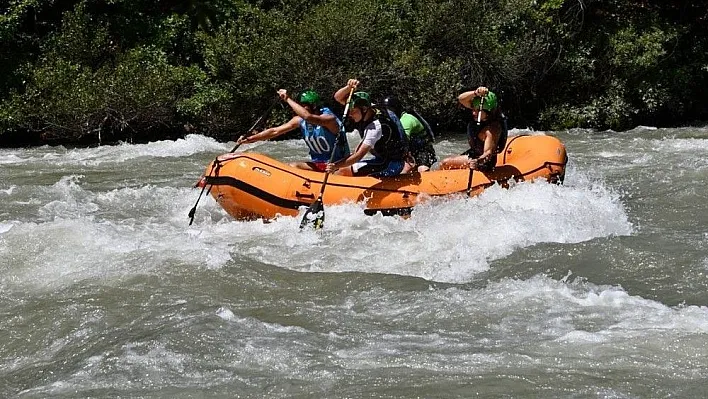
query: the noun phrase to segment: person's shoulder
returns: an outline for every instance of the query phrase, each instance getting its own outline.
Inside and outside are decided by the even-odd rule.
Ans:
[[[377,119],[374,119],[374,120],[370,122],[365,126],[365,130],[367,131],[374,130],[381,130],[381,125],[382,127],[381,121]]]
[[[484,131],[488,132],[494,135],[496,135],[500,133],[502,129],[502,126],[501,121],[495,120],[488,123],[486,124]]]
[[[324,107],[320,109],[320,117],[325,118],[339,119],[335,113],[330,109],[326,107]]]
[[[406,112],[403,112],[401,118],[400,117],[401,122],[405,121],[409,123],[414,123],[419,122],[418,118],[414,117],[416,116]]]
[[[424,128],[424,126],[421,120],[416,116],[412,114],[407,114],[406,121],[407,123],[416,126],[420,126],[418,127]]]

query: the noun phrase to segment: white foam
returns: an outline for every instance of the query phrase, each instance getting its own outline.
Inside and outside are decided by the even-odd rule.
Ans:
[[[643,131],[653,131],[658,130],[658,128],[653,126],[647,126],[639,125],[629,131],[632,132],[636,132],[640,133]]]
[[[222,307],[217,310],[216,314],[222,319],[228,321],[232,321],[236,320],[236,316],[234,314],[230,309],[223,307]]]
[[[249,235],[240,247],[245,255],[262,262],[278,265],[300,271],[327,272],[357,271],[409,275],[437,281],[452,282],[467,282],[477,273],[488,270],[490,262],[508,256],[516,249],[543,242],[574,243],[605,236],[632,234],[632,227],[616,195],[596,187],[569,187],[551,185],[544,183],[522,183],[507,190],[497,186],[487,189],[480,197],[470,199],[454,198],[435,200],[419,205],[408,220],[399,217],[363,216],[362,205],[352,204],[326,207],[324,232],[317,232],[307,229],[296,234],[300,216],[293,218],[281,218],[270,224],[244,223]]]
[[[26,158],[22,158],[16,154],[9,151],[13,150],[0,150],[0,164],[9,165],[22,163],[27,162],[31,159]]]
[[[224,153],[231,149],[230,143],[221,143],[211,138],[200,135],[188,135],[183,139],[157,141],[144,144],[133,144],[123,143],[112,146],[101,146],[89,148],[83,148],[67,149],[62,146],[51,147],[47,146],[29,149],[13,150],[8,154],[0,153],[0,164],[12,164],[35,163],[39,158],[45,163],[56,165],[62,165],[95,166],[107,163],[124,163],[141,157],[154,158],[178,158],[206,152],[211,153]]]
[[[198,190],[148,186],[115,190],[97,195],[78,186],[78,177],[69,176],[47,189],[56,198],[40,208],[40,219],[36,222],[15,222],[3,225],[2,239],[0,243],[0,265],[5,260],[14,259],[8,266],[13,277],[3,282],[19,288],[50,289],[85,279],[118,279],[137,273],[156,272],[176,261],[213,268],[222,266],[232,259],[233,243],[227,239],[222,239],[221,233],[234,224],[213,200],[203,200],[195,226],[188,227],[187,212],[195,201]],[[206,232],[197,226],[208,221],[210,226]]]
[[[0,234],[5,233],[9,231],[14,227],[14,223],[10,222],[9,223],[5,222],[4,223],[0,223]]]

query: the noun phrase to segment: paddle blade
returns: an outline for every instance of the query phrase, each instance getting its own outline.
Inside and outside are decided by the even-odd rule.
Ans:
[[[314,229],[318,229],[322,228],[325,219],[325,215],[324,208],[321,195],[307,210],[303,216],[300,226],[300,229],[302,229],[308,225],[311,225]]]

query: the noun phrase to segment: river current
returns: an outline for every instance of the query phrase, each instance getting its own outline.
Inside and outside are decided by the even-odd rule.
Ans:
[[[665,129],[639,127],[628,132],[595,131],[533,132],[515,129],[512,134],[551,134],[563,140],[570,156],[564,185],[519,182],[508,189],[493,186],[477,197],[433,200],[415,208],[410,218],[365,216],[358,204],[329,206],[323,231],[299,230],[300,217],[283,217],[270,223],[234,221],[209,197],[201,198],[193,226],[186,215],[200,193],[193,185],[216,155],[229,151],[234,145],[195,135],[182,140],[85,148],[46,147],[0,150],[0,397],[25,398],[371,398],[666,398],[708,397],[708,127]],[[303,160],[308,152],[301,140],[247,144],[238,150],[260,152],[285,161]],[[465,149],[463,136],[449,136],[435,143],[440,158]]]

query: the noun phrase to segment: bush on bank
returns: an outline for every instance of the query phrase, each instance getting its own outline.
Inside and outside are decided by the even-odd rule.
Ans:
[[[0,142],[64,142],[91,143],[100,141],[160,139],[196,132],[228,140],[248,128],[272,100],[277,87],[296,93],[312,87],[327,98],[349,78],[357,77],[376,100],[393,93],[436,123],[441,130],[461,130],[468,115],[459,109],[455,98],[461,91],[485,84],[501,93],[512,125],[554,130],[575,127],[622,130],[639,124],[669,126],[706,118],[708,71],[708,11],[690,2],[555,0],[532,2],[520,0],[440,1],[406,0],[329,0],[312,2],[224,0],[151,1],[145,0],[18,0],[4,7],[0,22]],[[279,123],[290,116],[288,109],[276,109],[269,123]]]

